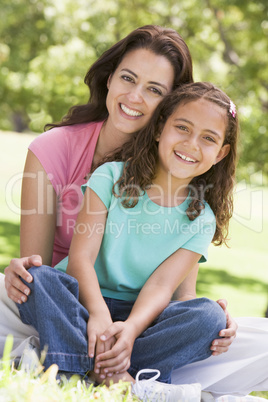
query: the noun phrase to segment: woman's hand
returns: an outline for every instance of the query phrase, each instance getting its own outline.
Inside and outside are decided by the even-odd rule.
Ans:
[[[96,358],[96,366],[109,376],[112,373],[125,373],[130,366],[130,362],[133,346],[135,339],[134,331],[131,325],[126,322],[116,321],[101,335],[100,339],[104,345],[108,342],[115,339],[115,343],[111,349],[100,354]]]
[[[220,299],[216,301],[222,308],[224,311],[226,315],[226,323],[227,321],[226,329],[221,330],[219,334],[219,335],[223,338],[214,340],[210,349],[213,351],[212,355],[215,356],[219,355],[222,353],[227,352],[229,348],[236,336],[236,332],[238,327],[236,323],[227,310],[227,301],[224,299]]]
[[[15,302],[20,304],[27,301],[27,297],[30,293],[30,289],[23,283],[20,277],[24,279],[26,282],[31,283],[33,278],[28,272],[27,270],[33,266],[42,266],[42,260],[41,256],[37,255],[33,255],[29,257],[20,258],[16,258],[11,260],[9,266],[5,268],[5,285],[7,292],[8,297]]]

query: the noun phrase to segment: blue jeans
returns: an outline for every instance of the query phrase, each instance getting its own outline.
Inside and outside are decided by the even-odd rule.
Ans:
[[[31,293],[27,302],[18,306],[22,321],[36,328],[40,337],[40,346],[41,350],[47,347],[47,353],[44,365],[47,369],[51,364],[56,363],[61,371],[83,374],[94,369],[94,360],[88,356],[87,347],[87,323],[89,316],[88,311],[78,302],[78,283],[75,278],[47,266],[41,267],[34,267],[29,270],[34,279],[30,285]],[[134,377],[139,370],[145,368],[158,368],[161,373],[160,382],[170,382],[172,370],[196,361],[206,359],[211,355],[210,346],[213,339],[218,338],[219,331],[226,327],[226,317],[220,306],[215,302],[205,298],[200,298],[182,302],[171,302],[150,327],[145,330],[135,341],[131,358],[131,366],[128,372]],[[113,321],[125,321],[130,313],[134,302],[105,298],[108,307]]]

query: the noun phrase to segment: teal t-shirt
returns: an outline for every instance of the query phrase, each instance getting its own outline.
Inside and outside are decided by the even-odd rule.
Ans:
[[[189,201],[188,197],[181,205],[174,207],[163,207],[156,204],[148,197],[147,193],[141,196],[136,206],[132,208],[124,208],[121,203],[121,199],[116,197],[112,193],[112,188],[121,175],[124,162],[111,162],[100,166],[92,175],[86,184],[82,186],[83,194],[88,186],[98,195],[108,210],[107,220],[105,228],[94,228],[103,231],[103,240],[94,266],[98,277],[102,295],[107,297],[124,300],[135,300],[144,284],[157,267],[179,248],[187,249],[202,255],[200,262],[206,261],[208,247],[213,238],[215,230],[215,217],[209,205],[205,203],[205,208],[194,221],[190,221],[186,214]],[[68,256],[54,267],[66,272],[68,261]]]

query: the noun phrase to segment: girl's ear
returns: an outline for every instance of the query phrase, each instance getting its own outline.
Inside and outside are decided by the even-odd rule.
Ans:
[[[161,134],[162,133],[160,133],[156,135],[155,140],[157,142],[159,142]]]
[[[227,156],[230,150],[230,144],[225,144],[221,149],[218,154],[214,163],[214,165],[215,165]]]

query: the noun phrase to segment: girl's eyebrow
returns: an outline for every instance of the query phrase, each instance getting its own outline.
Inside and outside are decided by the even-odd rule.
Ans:
[[[168,91],[167,87],[163,84],[158,82],[150,81],[148,82],[151,84],[156,85],[161,87]],[[139,78],[137,77],[139,76],[132,71],[126,68],[122,68],[121,70],[122,71],[120,72],[125,71],[129,73],[135,77],[135,78]]]
[[[187,123],[191,125],[192,126],[194,126],[194,124],[190,121],[184,118],[179,118],[175,119],[175,123],[176,122],[182,121]],[[216,136],[216,138],[217,136],[220,141],[221,137],[216,131],[208,129],[206,129],[204,130]]]

